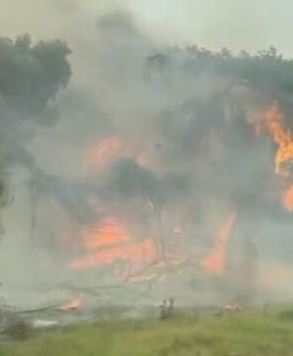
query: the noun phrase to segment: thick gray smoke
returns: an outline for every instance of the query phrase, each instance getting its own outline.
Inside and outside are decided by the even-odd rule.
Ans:
[[[0,89],[3,111],[1,119],[6,145],[5,159],[11,174],[10,188],[15,197],[13,204],[3,213],[6,230],[3,241],[3,263],[2,276],[6,283],[31,283],[48,282],[57,284],[66,278],[79,280],[79,273],[72,272],[68,266],[75,255],[82,255],[81,246],[82,230],[98,223],[107,216],[122,219],[130,226],[136,242],[155,234],[156,243],[163,245],[161,253],[164,258],[173,247],[174,231],[179,226],[184,237],[181,250],[191,261],[192,271],[188,270],[185,278],[175,277],[181,290],[180,298],[193,295],[189,285],[199,285],[205,292],[210,287],[200,272],[200,261],[211,249],[217,232],[232,211],[238,211],[231,246],[231,264],[235,263],[244,243],[243,254],[256,259],[253,249],[257,244],[262,264],[268,259],[282,261],[282,251],[272,254],[276,233],[288,237],[289,216],[283,209],[279,200],[280,186],[272,171],[275,148],[267,138],[256,139],[253,134],[253,123],[259,111],[273,99],[278,99],[289,113],[291,106],[290,96],[292,89],[290,76],[291,62],[282,60],[273,49],[251,58],[245,52],[236,58],[226,50],[213,54],[195,47],[183,49],[165,47],[147,31],[140,18],[125,10],[113,11],[85,7],[74,2],[58,1],[49,9],[56,8],[69,15],[78,31],[73,31],[61,20],[55,31],[45,30],[67,40],[72,54],[64,43],[59,41],[31,42],[27,35],[14,41],[3,39],[0,49]],[[81,280],[97,283],[97,275],[82,273]],[[83,19],[91,22],[89,33],[83,32]],[[108,273],[99,274],[99,281],[108,281]],[[17,264],[12,268],[8,262],[12,255]],[[84,19],[77,14],[81,9]]]

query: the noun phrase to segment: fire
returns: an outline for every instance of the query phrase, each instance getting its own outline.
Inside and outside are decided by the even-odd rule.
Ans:
[[[290,185],[283,193],[282,199],[283,203],[283,206],[289,211],[293,211],[293,185]]]
[[[127,261],[133,264],[142,264],[150,262],[156,257],[156,248],[154,240],[151,238],[145,239],[139,242],[134,242],[132,238],[127,225],[124,221],[117,218],[104,218],[99,224],[97,228],[93,231],[86,232],[86,235],[84,239],[84,246],[86,250],[86,255],[72,262],[70,265],[73,269],[80,269],[82,270],[100,266],[112,264],[116,261]]]
[[[82,307],[83,303],[83,301],[81,297],[79,297],[72,300],[59,308],[59,310],[64,311],[69,311],[78,310]]]
[[[278,147],[275,157],[275,173],[284,179],[286,178],[290,178],[290,170],[286,166],[288,163],[293,162],[293,137],[290,131],[285,128],[282,115],[281,114],[276,103],[264,112],[258,125],[261,129],[262,125]],[[289,211],[293,211],[293,185],[291,184],[282,192],[282,198],[283,206]]]
[[[109,265],[117,261],[124,261],[130,265],[139,265],[150,262],[156,257],[156,244],[152,238],[145,239],[141,242],[137,242],[132,238],[126,223],[118,218],[109,217],[83,231],[83,246],[85,249],[85,255],[71,262],[70,268],[84,270],[99,266]],[[101,170],[102,171],[107,170],[114,161],[125,157],[136,159],[136,150],[117,137],[113,136],[100,140],[89,151],[86,159],[87,167],[91,171]]]
[[[129,240],[127,235],[128,233],[126,224],[124,222],[117,219],[110,218],[106,218],[99,224],[98,228],[87,236],[85,240],[85,246],[90,249],[107,247],[120,244]]]
[[[228,219],[218,232],[215,245],[212,251],[202,262],[202,268],[207,272],[216,274],[220,274],[224,273],[225,269],[226,259],[226,248],[234,223],[236,216],[236,211],[230,214]]]
[[[293,138],[291,132],[285,129],[282,116],[278,108],[277,104],[274,104],[265,111],[262,117],[262,122],[267,132],[274,141],[278,146],[277,152],[275,156],[275,173],[279,175],[288,176],[289,173],[285,170],[281,170],[284,164],[293,160]]]
[[[156,254],[156,248],[153,239],[147,239],[141,242],[123,245],[119,246],[115,246],[105,250],[99,250],[91,252],[84,257],[72,262],[70,265],[73,269],[84,270],[99,266],[112,264],[116,261],[124,260],[134,264],[144,264],[150,262],[155,258]]]

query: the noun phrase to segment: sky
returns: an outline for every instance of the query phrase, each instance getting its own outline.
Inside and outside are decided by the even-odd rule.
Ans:
[[[255,50],[273,45],[287,55],[293,55],[293,43],[291,36],[293,25],[291,18],[293,7],[293,0],[152,0],[0,0],[0,35],[13,36],[20,33],[28,32],[37,37],[62,37],[75,45],[77,42],[86,46],[89,42],[96,18],[105,12],[119,8],[128,10],[133,13],[138,24],[142,31],[157,41],[164,44],[174,44],[180,46],[187,44],[196,44],[214,49],[220,48],[224,46],[236,50],[244,49],[249,50]]]
[[[198,42],[203,45],[216,48],[224,46],[235,49],[241,49],[243,48],[252,50],[273,44],[285,51],[292,51],[293,47],[289,34],[292,28],[292,22],[289,15],[293,9],[292,1],[288,0],[205,0],[148,0],[148,6],[146,1],[138,1],[136,4],[141,3],[139,11],[144,18],[155,27],[160,28],[160,23],[162,23],[162,36],[167,39],[173,39],[179,42]]]

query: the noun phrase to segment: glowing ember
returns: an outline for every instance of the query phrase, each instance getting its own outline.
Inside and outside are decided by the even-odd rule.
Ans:
[[[293,211],[293,185],[290,185],[288,189],[287,189],[283,192],[283,196],[282,198],[284,207],[289,211]]]
[[[77,297],[79,298],[76,298],[64,305],[59,308],[58,309],[62,311],[71,311],[78,310],[82,307],[83,303],[83,301],[81,297]]]
[[[226,259],[226,248],[234,223],[236,216],[236,212],[233,212],[229,217],[224,226],[218,232],[215,245],[210,255],[207,256],[202,262],[202,268],[207,272],[216,274],[220,274],[224,273],[225,269]]]

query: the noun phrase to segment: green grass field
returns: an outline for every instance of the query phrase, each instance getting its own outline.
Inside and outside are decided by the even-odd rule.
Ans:
[[[185,314],[166,321],[152,321],[148,320],[140,321],[111,321],[68,329],[52,331],[33,336],[25,341],[5,342],[0,347],[0,355],[7,356],[149,356],[170,356],[174,355],[187,356],[264,356],[293,356],[293,321],[281,321],[277,313],[265,316],[262,312],[249,311],[236,315],[226,315],[220,318],[212,315],[193,316]]]

